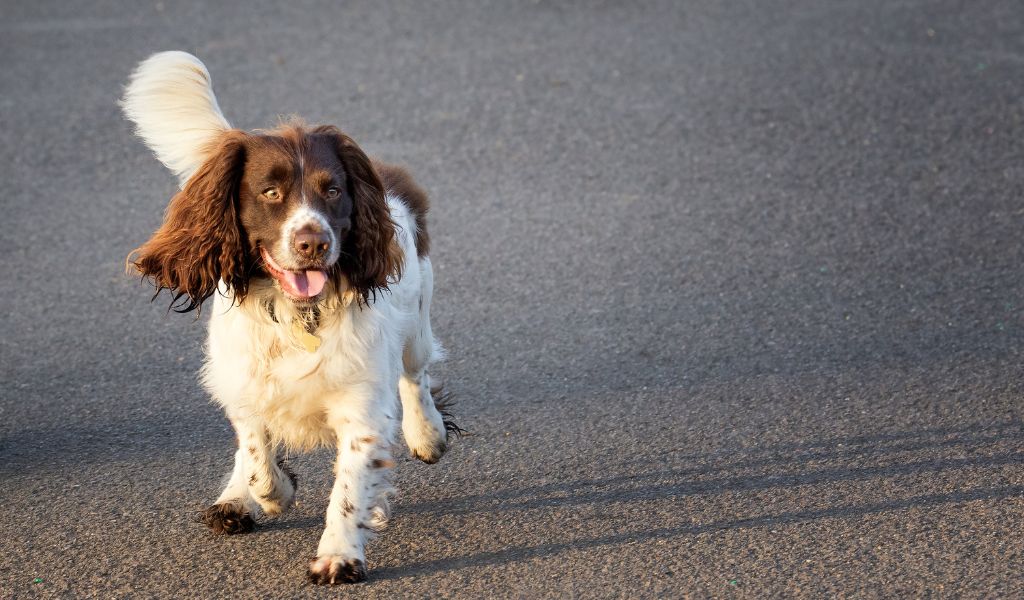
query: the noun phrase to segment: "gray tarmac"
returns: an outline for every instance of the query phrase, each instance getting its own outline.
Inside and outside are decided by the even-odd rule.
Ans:
[[[1024,387],[1020,378],[1024,340],[1024,203],[1024,10],[1016,0],[835,0],[612,2],[77,2],[6,2],[0,20],[0,379],[0,598],[507,598],[1024,597]],[[124,257],[156,228],[176,182],[134,137],[115,103],[133,66],[154,51],[194,51],[209,65],[226,116],[240,128],[266,127],[286,113],[341,126],[374,155],[407,165],[433,196],[431,223],[436,274],[435,329],[452,354],[443,370],[466,435],[437,466],[399,460],[400,497],[390,529],[368,548],[370,581],[350,588],[315,588],[303,579],[319,538],[330,481],[330,453],[295,456],[301,505],[246,536],[215,537],[193,521],[193,512],[214,499],[230,466],[233,438],[228,423],[196,383],[206,320],[166,313],[167,297],[150,304],[151,289],[123,272]]]

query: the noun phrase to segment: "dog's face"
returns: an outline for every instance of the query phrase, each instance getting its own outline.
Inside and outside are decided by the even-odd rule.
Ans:
[[[336,148],[336,138],[325,133],[300,136],[261,135],[249,137],[246,142],[244,167],[239,189],[239,214],[250,254],[259,258],[264,272],[275,280],[285,294],[296,300],[308,300],[321,294],[331,269],[340,257],[342,244],[352,228],[353,198],[347,184],[347,173]]]
[[[134,265],[161,289],[171,289],[180,310],[194,310],[215,291],[219,280],[228,284],[238,302],[244,299],[252,277],[270,277],[286,296],[296,302],[316,302],[332,280],[336,289],[353,288],[364,301],[399,271],[401,258],[381,183],[366,155],[351,139],[330,126],[307,131],[295,126],[273,132],[257,135],[234,130],[224,134],[208,159],[171,202],[164,225],[135,254]]]

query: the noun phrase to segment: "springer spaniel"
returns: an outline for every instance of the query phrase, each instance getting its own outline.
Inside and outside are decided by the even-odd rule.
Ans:
[[[353,583],[366,579],[364,545],[386,523],[389,513],[391,453],[399,417],[406,444],[417,459],[434,464],[446,450],[448,433],[460,430],[442,417],[427,369],[443,355],[429,322],[433,280],[426,225],[427,197],[403,168],[370,160],[353,140],[334,127],[290,124],[268,131],[247,132],[231,128],[219,108],[205,65],[185,52],[163,52],[140,63],[127,86],[121,107],[149,148],[180,179],[181,189],[171,200],[162,226],[129,257],[129,264],[161,290],[170,290],[177,312],[197,311],[211,296],[213,305],[201,382],[224,409],[237,434],[238,447],[228,485],[202,516],[214,532],[230,534],[252,531],[256,514],[278,515],[294,502],[297,479],[282,460],[282,450],[334,446],[337,457],[325,528],[308,573],[317,584]]]

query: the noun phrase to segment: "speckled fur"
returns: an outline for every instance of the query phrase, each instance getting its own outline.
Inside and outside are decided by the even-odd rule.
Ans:
[[[370,162],[354,142],[335,128],[290,126],[262,139],[231,128],[218,106],[207,69],[196,57],[179,51],[156,54],[139,66],[125,91],[123,107],[147,145],[179,178],[183,191],[174,198],[164,226],[137,254],[134,266],[181,301],[180,310],[195,310],[212,296],[206,356],[200,379],[215,401],[223,407],[236,432],[238,447],[227,485],[212,506],[201,513],[201,520],[219,534],[250,532],[258,515],[279,515],[294,504],[298,480],[280,459],[280,452],[327,446],[337,450],[336,476],[316,557],[309,565],[309,578],[316,583],[353,583],[366,578],[365,542],[387,524],[393,451],[399,424],[413,456],[435,463],[447,447],[446,425],[433,402],[428,367],[443,354],[433,336],[429,317],[433,285],[431,260],[427,255],[426,196],[403,169]],[[279,239],[278,259],[294,247],[285,211],[274,211],[240,183],[247,164],[254,182],[281,168],[297,175],[292,214],[330,229],[330,251],[321,270],[335,274],[316,298],[316,311],[287,297],[254,259],[259,250],[245,245],[263,238],[248,235],[256,230]],[[341,177],[324,169],[327,162],[341,164],[349,193],[334,204],[305,193],[324,189],[305,186],[303,163],[313,135],[321,135],[319,149],[338,160],[317,163],[319,177]],[[311,352],[296,338],[296,328],[318,335],[321,345]],[[279,164],[260,162],[271,141]],[[340,213],[345,198],[351,200],[351,213]],[[324,147],[325,135],[336,142]]]

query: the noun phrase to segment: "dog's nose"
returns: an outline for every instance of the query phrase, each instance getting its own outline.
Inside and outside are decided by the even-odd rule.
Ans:
[[[293,241],[293,247],[296,253],[307,259],[320,259],[328,252],[330,239],[326,233],[307,226],[299,230],[294,234]]]

